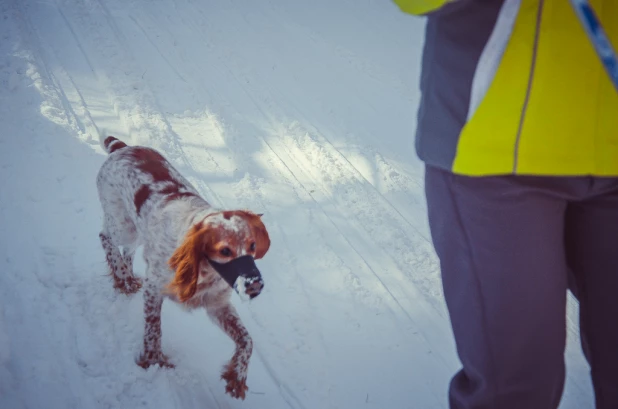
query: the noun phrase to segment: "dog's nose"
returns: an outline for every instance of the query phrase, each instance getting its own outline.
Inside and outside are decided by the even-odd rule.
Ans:
[[[252,299],[259,295],[261,292],[264,286],[263,280],[259,279],[259,280],[254,281],[247,286],[246,290],[246,294]]]

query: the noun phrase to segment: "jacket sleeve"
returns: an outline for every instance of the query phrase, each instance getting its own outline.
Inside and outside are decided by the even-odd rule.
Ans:
[[[423,15],[436,10],[440,8],[446,4],[455,0],[394,0],[398,7],[405,13],[416,15]]]

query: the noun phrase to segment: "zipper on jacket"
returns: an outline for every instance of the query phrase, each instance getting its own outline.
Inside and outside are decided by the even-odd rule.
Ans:
[[[530,72],[526,94],[523,105],[516,137],[514,152],[513,174],[517,173],[519,150],[519,146],[524,123],[525,118],[528,106],[533,82],[538,51],[538,47],[543,8],[545,0],[540,0],[539,2],[536,19],[535,35],[534,39],[532,59],[530,68]]]

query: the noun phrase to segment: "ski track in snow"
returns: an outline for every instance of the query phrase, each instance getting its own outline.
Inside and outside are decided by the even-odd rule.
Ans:
[[[0,168],[2,175],[0,194],[1,255],[0,296],[0,408],[232,408],[319,409],[377,408],[446,409],[446,387],[458,366],[426,220],[421,165],[414,153],[412,144],[423,21],[400,14],[392,4],[377,1],[291,2],[280,0],[176,0],[156,2],[141,0],[6,0],[0,4]],[[167,301],[163,310],[163,347],[177,365],[175,370],[141,369],[134,362],[140,350],[143,325],[141,294],[128,298],[113,291],[98,238],[101,216],[94,180],[104,156],[96,135],[102,129],[132,144],[142,144],[161,150],[213,205],[231,208],[247,208],[263,213],[273,242],[269,255],[259,263],[267,281],[262,296],[247,304],[234,301],[256,345],[249,371],[247,401],[236,401],[226,396],[218,372],[232,354],[233,344],[201,312],[187,313]],[[562,409],[593,407],[587,369],[577,344],[577,312],[572,298],[569,305],[568,375]],[[134,270],[144,271],[139,251]]]

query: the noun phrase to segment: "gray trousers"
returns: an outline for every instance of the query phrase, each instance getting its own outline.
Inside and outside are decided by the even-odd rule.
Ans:
[[[501,176],[495,177],[464,177],[431,167],[426,167],[426,190],[430,228],[434,245],[440,260],[444,291],[459,357],[463,367],[453,378],[450,385],[449,400],[451,409],[554,409],[558,407],[563,390],[565,377],[564,351],[566,343],[566,298],[569,287],[579,300],[582,341],[591,370],[597,409],[618,409],[618,178]]]

